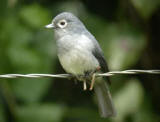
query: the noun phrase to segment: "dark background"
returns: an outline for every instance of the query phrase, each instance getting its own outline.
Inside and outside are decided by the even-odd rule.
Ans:
[[[80,18],[89,30],[96,38],[99,42],[103,50],[111,71],[117,70],[136,69],[160,69],[160,0],[74,0],[0,0],[0,74],[15,73],[23,74],[30,73],[45,73],[58,74],[65,73],[58,61],[56,53],[56,47],[53,34],[53,30],[48,30],[43,27],[50,23],[54,16],[63,11],[68,11],[73,13]],[[144,74],[142,75],[116,75],[111,77],[112,83],[110,87],[117,112],[117,116],[114,118],[101,119],[99,115],[93,92],[87,91],[83,91],[82,83],[75,83],[71,80],[56,78],[41,78],[37,79],[29,78],[5,79],[0,79],[0,122],[160,122],[160,75],[154,75]]]

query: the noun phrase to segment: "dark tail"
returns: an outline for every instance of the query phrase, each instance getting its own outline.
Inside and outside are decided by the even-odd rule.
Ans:
[[[111,96],[107,83],[103,80],[95,84],[94,89],[97,99],[98,103],[99,109],[100,112],[102,117],[108,117],[115,116],[116,114],[114,106],[112,100]]]

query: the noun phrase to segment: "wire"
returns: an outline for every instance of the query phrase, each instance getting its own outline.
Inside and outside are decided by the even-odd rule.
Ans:
[[[39,78],[46,77],[50,78],[48,77],[52,78],[54,77],[55,78],[69,78],[74,77],[70,74],[2,74],[4,75],[0,75],[0,78]],[[125,70],[123,71],[112,71],[105,73],[100,74],[96,74],[96,76],[102,76],[100,77],[111,76],[121,74],[127,74],[131,75],[138,74],[160,74],[160,70]]]

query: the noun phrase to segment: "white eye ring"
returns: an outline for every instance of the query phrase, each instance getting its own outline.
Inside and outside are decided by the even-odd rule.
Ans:
[[[65,28],[67,25],[67,21],[66,20],[63,20],[59,21],[57,25],[61,28]]]

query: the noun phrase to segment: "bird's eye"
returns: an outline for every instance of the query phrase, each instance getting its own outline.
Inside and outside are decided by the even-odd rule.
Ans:
[[[61,28],[65,28],[67,25],[67,21],[65,20],[61,20],[60,22],[59,20],[58,26]]]
[[[60,22],[61,25],[65,25],[65,22]]]

